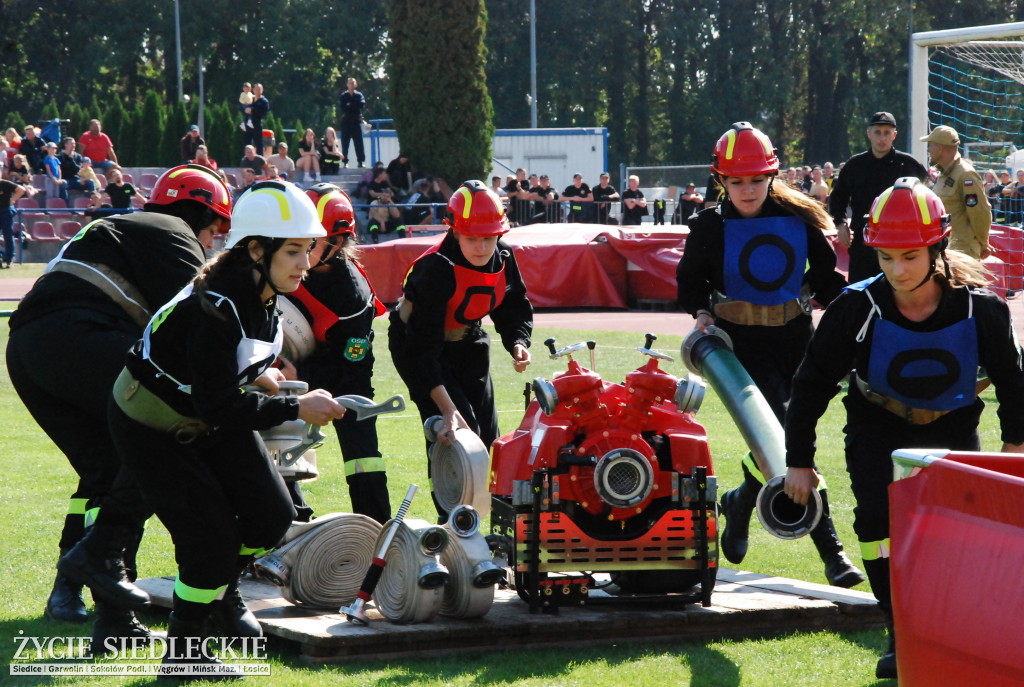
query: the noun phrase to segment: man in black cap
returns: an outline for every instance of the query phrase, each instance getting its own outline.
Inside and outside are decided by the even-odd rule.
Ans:
[[[854,283],[878,274],[880,270],[874,249],[864,245],[863,230],[873,200],[900,177],[912,176],[924,181],[928,178],[927,169],[911,155],[894,150],[893,144],[897,134],[896,122],[892,114],[887,112],[876,112],[869,120],[866,134],[870,144],[870,150],[852,156],[842,168],[829,196],[829,211],[836,224],[839,242],[847,247],[849,255],[848,282]],[[848,209],[853,215],[847,220]]]

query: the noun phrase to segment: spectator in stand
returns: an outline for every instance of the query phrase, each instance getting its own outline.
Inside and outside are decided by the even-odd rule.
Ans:
[[[412,166],[409,160],[409,156],[405,151],[401,151],[398,156],[389,163],[387,167],[388,177],[396,199],[401,199],[411,191],[412,187]]]
[[[342,155],[340,146],[335,129],[329,126],[325,129],[325,135],[320,145],[320,163],[322,175],[338,175],[340,168],[342,159]]]
[[[302,138],[298,144],[298,151],[299,155],[296,164],[296,181],[299,181],[298,176],[298,171],[305,172],[302,181],[307,182],[311,180],[318,182],[321,180],[320,169],[319,146],[315,136],[315,132],[311,128],[307,128],[304,133]]]
[[[827,201],[829,190],[829,186],[824,182],[822,168],[816,165],[811,172],[811,181],[807,193],[823,204],[827,206]]]
[[[523,168],[518,168],[514,179],[507,184],[505,188],[509,200],[508,219],[514,225],[524,225],[529,222],[532,211],[529,193],[531,188],[527,177],[527,171]]]
[[[550,186],[550,179],[546,173],[539,176],[539,184],[537,188],[530,190],[537,199],[534,203],[534,222],[559,223],[561,219],[561,205],[559,201],[559,195],[556,189]]]
[[[1010,219],[1012,224],[1020,224],[1024,214],[1024,169],[1016,169],[1016,182],[1013,187],[1012,198],[1012,206],[1011,210],[1012,214]]]
[[[234,194],[234,200],[236,200],[257,181],[257,177],[253,169],[249,167],[244,167],[240,169],[242,175],[241,186]]]
[[[10,158],[8,154],[10,151],[6,138],[0,137],[0,179],[7,179],[10,166]]]
[[[103,173],[109,181],[112,177],[111,171],[121,169],[111,140],[106,134],[102,133],[100,120],[92,119],[89,124],[89,130],[83,133],[78,142],[81,155],[90,158],[95,169]]]
[[[501,187],[501,177],[497,175],[491,177],[491,190],[500,198],[507,200],[503,202],[507,202],[508,195],[504,188]]]
[[[567,187],[560,196],[559,200],[569,202],[570,208],[568,222],[575,223],[584,221],[584,207],[583,203],[592,201],[593,197],[590,187],[583,180],[582,174],[576,173],[573,177],[573,181],[571,185]]]
[[[993,170],[985,170],[983,177],[984,181],[984,189],[986,194],[990,200],[990,204],[994,207],[993,196],[998,194],[998,190],[996,190],[1000,185],[999,180],[996,174]]]
[[[849,163],[842,166],[829,196],[829,211],[836,225],[838,241],[849,250],[849,283],[855,283],[878,274],[880,270],[876,251],[863,243],[863,229],[867,222],[866,218],[874,199],[901,177],[913,176],[923,180],[928,178],[928,170],[912,156],[895,150],[893,145],[897,135],[896,122],[892,114],[887,112],[877,112],[870,117],[866,134],[870,144],[869,149],[850,158]],[[850,223],[846,220],[848,209],[851,214]]]
[[[791,187],[798,190],[801,190],[797,175],[797,170],[795,167],[791,167],[786,170],[786,183]]]
[[[92,182],[94,191],[89,195],[94,198],[99,198],[100,181],[93,168],[90,158],[82,156],[78,175],[84,185],[87,181]]]
[[[253,87],[253,100],[250,110],[249,122],[243,133],[243,144],[250,145],[262,152],[263,142],[263,118],[267,116],[271,108],[269,100],[263,93],[263,85],[257,82]]]
[[[182,164],[186,164],[192,161],[196,157],[198,146],[206,143],[200,133],[198,125],[192,124],[187,132],[180,140],[180,155]]]
[[[280,176],[276,166],[273,164],[268,163],[267,170],[267,180],[275,180],[281,183],[282,179]]]
[[[255,146],[250,144],[245,146],[244,155],[239,164],[240,168],[248,168],[252,170],[255,177],[260,178],[265,174],[266,168],[266,159],[257,154]]]
[[[405,225],[422,225],[434,223],[434,217],[433,208],[429,206],[431,190],[431,182],[423,178],[414,183],[414,190],[405,201],[407,206],[403,211],[403,217]]]
[[[17,130],[10,126],[5,132],[4,137],[11,152],[10,156],[13,160],[13,155],[18,152],[22,139]]]
[[[622,224],[626,226],[634,225],[639,226],[643,221],[642,217],[649,214],[647,207],[647,202],[642,191],[639,190],[639,177],[631,174],[628,178],[628,184],[629,188],[622,194],[622,199],[623,213]]]
[[[368,212],[369,219],[368,228],[372,243],[377,244],[382,234],[389,234],[396,231],[399,238],[406,238],[408,233],[404,225],[401,211],[398,207],[393,205],[393,195],[390,187],[384,187],[378,197],[371,202]]]
[[[196,164],[204,166],[214,171],[218,171],[218,165],[216,161],[209,157],[207,145],[206,144],[197,146],[196,156],[193,162]]]
[[[340,125],[342,162],[347,168],[349,159],[348,155],[349,141],[352,141],[358,161],[358,167],[363,169],[365,158],[362,134],[362,112],[366,104],[365,96],[356,89],[357,83],[356,79],[349,77],[347,81],[347,90],[340,95],[339,106],[341,117]]]
[[[833,164],[829,161],[826,161],[823,166],[823,179],[828,187],[830,194],[835,178],[835,172]]]
[[[5,179],[0,179],[0,233],[4,241],[2,260],[0,268],[9,268],[13,259],[14,238],[13,233],[13,222],[15,211],[15,205],[25,192],[24,188],[12,181]]]
[[[59,197],[67,203],[69,199],[68,192],[67,180],[62,177],[61,165],[57,155],[57,144],[51,141],[47,143],[45,147],[46,153],[44,160],[44,164],[46,172],[46,191],[48,199]]]
[[[1008,198],[1012,190],[1011,173],[1005,169],[1000,171],[998,182],[990,185],[988,182],[989,174],[994,177],[994,173],[990,171],[986,172],[984,188],[992,210],[993,221],[999,222],[1003,222],[1007,221]]]
[[[252,128],[251,111],[251,107],[254,101],[254,96],[252,92],[252,87],[249,82],[245,82],[242,87],[242,91],[238,99],[243,117],[242,121],[239,126],[244,133],[248,128]]]
[[[282,141],[278,145],[278,153],[268,159],[268,165],[275,166],[280,176],[286,180],[293,181],[297,180],[295,173],[296,171],[296,164],[288,155],[289,148],[287,143]]]
[[[19,152],[24,155],[33,174],[45,174],[44,158],[46,158],[45,143],[39,135],[39,131],[34,126],[30,125],[25,127],[25,136],[22,140],[19,146]]]
[[[805,194],[809,194],[810,187],[812,183],[812,169],[809,165],[804,165],[800,173],[801,184],[800,188]]]
[[[373,168],[374,176],[368,187],[368,196],[371,201],[378,200],[386,190],[394,198],[393,190],[390,185],[390,180],[386,169],[382,163],[378,161]]]
[[[32,198],[39,190],[32,185],[33,175],[29,166],[25,155],[19,153],[13,157],[12,166],[9,175],[11,181],[24,188],[26,196]]]
[[[695,182],[690,182],[686,187],[684,191],[680,193],[673,219],[673,224],[688,224],[688,219],[702,209],[704,204],[704,197],[696,191]]]
[[[83,179],[80,174],[84,158],[75,151],[75,138],[66,136],[63,140],[64,148],[57,156],[61,169],[61,176],[66,182],[67,191],[85,191],[91,195],[95,191],[97,186],[92,179]]]
[[[610,176],[606,171],[600,174],[600,181],[598,186],[592,189],[593,198],[596,206],[597,214],[597,223],[602,224],[618,224],[615,220],[614,216],[610,215],[610,211],[612,202],[620,199],[619,193],[609,184]]]
[[[111,171],[111,178],[105,190],[110,199],[110,204],[112,208],[119,211],[109,214],[126,214],[132,211],[132,200],[135,199],[144,205],[148,200],[138,192],[132,184],[124,181],[122,173],[120,169],[116,169]]]

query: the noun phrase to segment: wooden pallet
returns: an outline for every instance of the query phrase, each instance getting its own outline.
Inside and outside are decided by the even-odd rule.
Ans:
[[[391,624],[370,607],[368,626],[349,623],[342,614],[296,606],[281,598],[276,587],[261,581],[245,579],[241,584],[242,594],[267,633],[295,643],[304,660],[311,663],[334,662],[355,659],[389,659],[494,648],[541,647],[610,643],[632,640],[666,640],[736,636],[757,636],[798,630],[861,629],[883,626],[884,617],[869,593],[721,568],[709,609],[671,595],[623,598],[592,590],[587,607],[561,608],[558,614],[530,614],[527,605],[513,592],[499,589],[490,612],[482,618],[460,620],[438,617],[427,623],[408,625]],[[143,579],[136,583],[151,595],[155,606],[170,607],[174,577]]]

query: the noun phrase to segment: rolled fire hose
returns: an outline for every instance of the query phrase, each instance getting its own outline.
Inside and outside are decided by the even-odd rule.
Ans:
[[[449,533],[449,544],[441,555],[441,563],[448,569],[450,577],[445,587],[439,613],[446,617],[465,618],[484,616],[490,609],[494,599],[495,585],[504,575],[504,570],[492,561],[492,556],[483,534],[479,531],[480,519],[475,509],[467,505],[460,505],[451,511],[445,528]]]
[[[321,516],[309,523],[294,523],[285,535],[283,545],[272,553],[258,559],[254,564],[258,574],[281,588],[281,595],[294,604],[334,610],[340,606],[351,603],[355,599],[366,571],[375,555],[374,545],[381,530],[381,524],[364,515],[349,513],[333,513]]]
[[[726,332],[711,325],[705,334],[696,328],[684,339],[681,350],[684,363],[689,370],[706,378],[717,393],[734,421],[766,481],[757,496],[756,509],[759,521],[768,532],[779,538],[794,539],[809,533],[819,522],[822,512],[820,495],[814,490],[806,508],[793,503],[783,492],[786,469],[785,431],[760,391],[733,352],[731,340]]]
[[[437,440],[437,429],[441,420],[441,416],[433,416],[424,423],[424,432],[427,439],[432,445],[430,451],[432,489],[438,504],[449,514],[456,506],[465,504],[474,507],[482,520],[490,516],[491,496],[488,489],[489,475],[489,454],[481,439],[473,431],[463,428],[455,430],[455,442],[448,446]]]
[[[389,621],[400,624],[424,622],[438,614],[444,594],[444,587],[450,575],[438,558],[449,544],[448,530],[423,520],[406,519],[400,525],[385,556],[386,564],[372,596],[378,611]],[[378,548],[386,533],[390,523],[385,523],[374,549]]]

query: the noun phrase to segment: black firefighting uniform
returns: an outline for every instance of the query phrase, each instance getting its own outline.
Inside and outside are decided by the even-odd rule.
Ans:
[[[144,497],[171,534],[179,575],[175,587],[175,613],[182,611],[180,600],[205,606],[214,600],[239,572],[239,558],[261,554],[278,544],[295,515],[289,494],[257,432],[298,418],[298,399],[271,396],[242,389],[268,368],[280,351],[281,340],[275,298],[265,303],[260,300],[251,267],[212,275],[205,296],[193,294],[164,305],[150,323],[143,340],[136,343],[128,354],[125,368],[146,389],[183,416],[203,420],[214,429],[193,438],[156,430],[128,417],[112,396],[109,411],[111,432],[124,463],[135,477]]]
[[[714,325],[725,331],[732,339],[735,355],[751,377],[780,421],[784,418],[793,376],[813,331],[812,317],[806,311],[780,326],[742,325],[716,316]],[[678,302],[684,310],[695,317],[698,310],[713,311],[716,292],[729,296],[725,284],[724,269],[726,248],[725,219],[741,219],[730,202],[726,201],[716,207],[705,209],[690,220],[689,231],[682,258],[676,270]],[[823,304],[831,302],[845,285],[842,275],[835,271],[836,257],[831,246],[818,227],[804,224],[807,250],[806,268],[801,282],[808,287],[815,300]],[[769,197],[765,202],[759,218],[792,216]],[[761,483],[749,473],[753,461],[745,460],[744,472],[756,491]],[[794,269],[803,269],[804,265],[794,265]]]
[[[51,270],[36,282],[10,319],[11,332],[7,350],[7,365],[13,385],[34,419],[67,457],[79,477],[60,540],[61,549],[70,548],[82,537],[87,519],[91,525],[121,466],[107,426],[107,401],[130,346],[139,338],[143,327],[100,288],[73,274]],[[113,270],[137,289],[152,311],[169,299],[196,275],[204,260],[204,250],[187,224],[179,218],[150,212],[101,219],[88,225],[59,255],[60,262],[88,263],[95,275],[98,269]],[[134,489],[121,476],[118,480],[128,501],[124,516],[135,523],[121,522],[140,531],[147,514]]]
[[[301,311],[313,329],[317,344],[313,353],[304,360],[295,362],[299,378],[314,388],[323,388],[335,396],[350,394],[373,398],[372,378],[374,361],[372,324],[375,317],[384,313],[384,307],[376,298],[370,282],[356,264],[339,253],[326,264],[310,271],[299,291],[287,296]],[[353,510],[385,523],[391,516],[384,459],[379,451],[375,417],[357,421],[354,411],[333,422],[341,447]]]
[[[941,300],[934,314],[920,323],[904,318],[895,304],[892,289],[882,275],[867,287],[871,296],[851,288],[838,297],[825,311],[795,377],[785,428],[788,467],[812,467],[815,453],[815,426],[839,388],[839,382],[852,370],[866,382],[872,351],[872,336],[880,318],[912,332],[937,332],[965,320],[971,307],[976,327],[978,360],[995,386],[1003,442],[1015,444],[1024,442],[1024,379],[1020,350],[1006,303],[986,289],[952,288],[944,280]],[[926,424],[912,424],[906,419],[869,401],[854,382],[843,400],[847,413],[845,448],[847,468],[856,502],[854,529],[860,541],[864,563],[874,595],[891,620],[888,555],[889,521],[888,487],[893,478],[892,451],[902,448],[946,448],[959,451],[979,451],[978,423],[985,403],[978,397]],[[930,384],[931,380],[923,377],[916,385]],[[907,337],[890,337],[901,344]],[[872,298],[878,309],[872,310]]]
[[[848,208],[852,214],[849,221],[852,245],[848,248],[849,262],[849,281],[853,283],[880,273],[874,249],[864,244],[863,230],[867,223],[866,217],[875,198],[902,177],[915,177],[923,181],[928,180],[928,170],[909,154],[893,149],[881,158],[877,158],[870,149],[851,157],[842,168],[833,184],[828,200],[830,214],[836,222],[845,221]]]
[[[516,344],[530,347],[533,313],[512,249],[500,240],[491,261],[485,267],[475,268],[464,257],[454,234],[449,232],[437,247],[420,256],[410,268],[403,287],[405,300],[412,306],[407,322],[401,320],[402,305],[390,314],[389,347],[395,367],[407,386],[423,420],[442,413],[430,397],[432,388],[443,385],[462,416],[487,447],[498,437],[497,415],[490,372],[490,338],[479,322],[485,314],[490,316],[506,350],[511,353]],[[478,285],[459,283],[456,267],[490,276],[503,271],[503,293]]]

